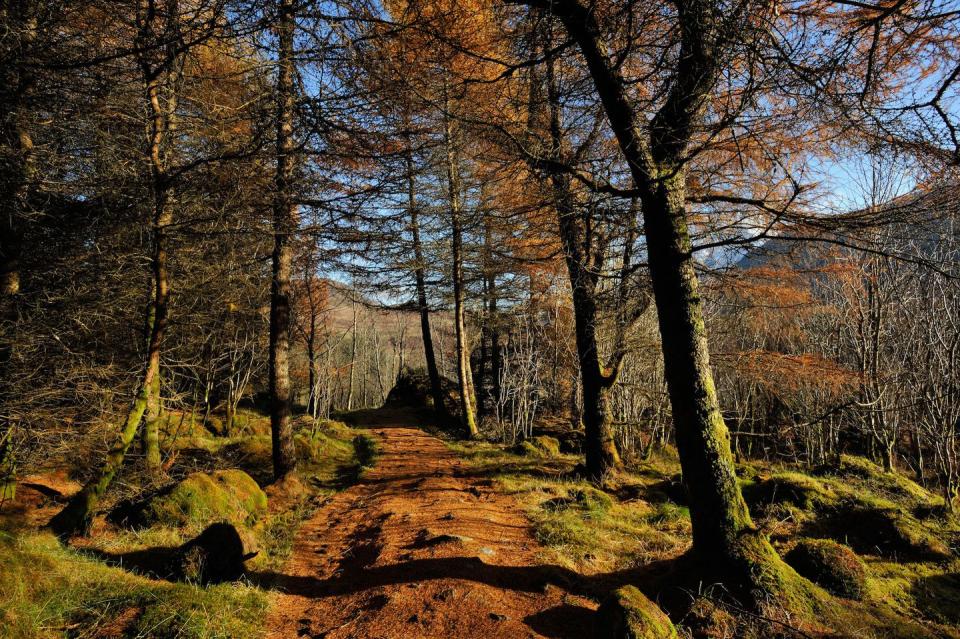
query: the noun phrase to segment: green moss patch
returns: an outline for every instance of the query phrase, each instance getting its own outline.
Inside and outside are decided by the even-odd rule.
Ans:
[[[558,439],[554,437],[545,435],[541,435],[522,441],[511,449],[515,454],[523,456],[532,457],[554,458],[560,456],[560,443]]]
[[[675,627],[663,611],[634,586],[624,586],[613,592],[601,605],[597,614],[598,636],[613,639],[675,639],[678,635]]]
[[[216,521],[226,521],[239,525],[252,525],[267,510],[267,497],[256,482],[245,472],[238,470],[223,470],[210,473],[194,473],[165,492],[156,496],[144,505],[140,519],[147,525],[162,525],[195,529],[201,529]]]
[[[866,503],[858,500],[845,500],[809,524],[808,530],[848,545],[861,554],[874,554],[906,560],[942,560],[952,556],[950,549],[933,531],[908,513],[887,502]]]
[[[865,564],[851,549],[832,540],[803,540],[796,545],[784,558],[798,573],[816,583],[835,595],[853,599],[862,599],[866,591],[867,572]]]
[[[744,480],[742,484],[745,498],[752,507],[761,508],[776,504],[789,504],[807,511],[837,502],[837,496],[830,488],[815,478],[798,472],[779,472],[764,479]]]

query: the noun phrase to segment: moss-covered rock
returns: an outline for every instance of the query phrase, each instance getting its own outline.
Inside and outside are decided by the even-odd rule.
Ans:
[[[813,531],[849,545],[859,553],[894,557],[902,559],[927,560],[945,559],[953,556],[949,546],[931,530],[911,515],[889,502],[877,499],[872,503],[851,499],[846,500],[829,510],[813,527]]]
[[[763,507],[775,504],[788,504],[804,510],[811,510],[815,508],[825,506],[836,502],[837,496],[830,488],[815,478],[798,472],[781,472],[772,475],[766,479],[744,482],[744,495],[750,505],[754,507]]]
[[[865,564],[855,552],[848,547],[831,540],[804,540],[797,544],[784,558],[798,573],[821,586],[833,594],[852,599],[862,599],[866,591],[867,575]]]
[[[699,597],[691,605],[688,611],[681,621],[682,626],[698,639],[731,639],[737,636],[737,620],[733,615],[715,601],[704,597]]]
[[[584,509],[592,512],[603,513],[610,509],[613,505],[614,501],[612,497],[606,493],[598,489],[588,486],[584,486],[572,492],[571,497],[576,504]]]
[[[546,435],[540,435],[532,438],[532,444],[547,456],[554,457],[560,455],[560,443],[558,439],[554,437]]]
[[[520,455],[532,457],[544,457],[542,458],[557,457],[560,453],[560,442],[556,438],[551,436],[541,435],[520,442],[513,448],[513,452]]]
[[[178,577],[193,582],[205,584],[237,580],[243,573],[245,561],[255,555],[257,551],[249,549],[249,535],[246,540],[238,529],[230,524],[221,522],[210,525],[198,536],[182,546],[176,556],[177,564],[175,568]]]
[[[662,610],[635,587],[625,586],[615,591],[603,602],[597,613],[597,636],[607,639],[671,639],[678,637],[676,629],[670,620]]]
[[[431,391],[430,379],[425,370],[419,369],[415,370],[405,366],[399,371],[395,385],[388,393],[384,406],[389,407],[434,408],[434,403]],[[453,381],[445,377],[441,377],[441,391],[444,403],[444,410],[451,416],[459,415],[460,408],[458,399],[457,384]]]
[[[838,464],[823,467],[818,470],[819,474],[832,475],[848,479],[853,479],[878,496],[895,501],[907,503],[912,507],[918,504],[930,506],[942,504],[942,499],[928,491],[907,477],[895,471],[891,472],[885,471],[882,467],[863,457],[848,455],[841,455]]]
[[[256,482],[245,472],[238,470],[224,470],[211,473],[193,473],[170,489],[155,496],[144,505],[141,515],[142,522],[148,525],[159,524],[172,526],[201,528],[215,522],[225,521],[240,525],[253,524],[267,509],[267,497]]]
[[[242,461],[258,465],[269,465],[272,453],[272,444],[269,436],[259,435],[257,436],[245,437],[234,443],[226,447],[225,451],[235,455]]]

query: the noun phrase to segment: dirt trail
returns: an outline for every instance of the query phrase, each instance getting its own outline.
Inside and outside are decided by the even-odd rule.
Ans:
[[[275,585],[281,592],[268,621],[270,639],[294,637],[337,638],[430,638],[588,637],[595,603],[566,591],[549,567],[537,565],[537,543],[519,506],[511,497],[496,493],[489,480],[470,475],[466,466],[437,439],[409,425],[379,423],[372,426],[383,450],[375,467],[358,484],[333,497],[300,529],[292,557]]]

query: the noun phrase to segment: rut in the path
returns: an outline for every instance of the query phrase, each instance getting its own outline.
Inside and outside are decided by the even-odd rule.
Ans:
[[[490,481],[467,474],[465,465],[438,440],[413,427],[392,426],[376,429],[382,451],[374,469],[358,484],[332,498],[299,531],[292,558],[275,584],[280,594],[268,620],[269,638],[426,638],[589,637],[595,603],[566,590],[552,569],[537,564],[537,545],[527,521],[514,500],[491,489]]]

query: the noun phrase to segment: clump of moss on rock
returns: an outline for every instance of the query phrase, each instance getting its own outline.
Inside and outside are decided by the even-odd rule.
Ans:
[[[560,443],[558,439],[554,437],[545,435],[540,435],[519,443],[513,448],[513,452],[520,455],[534,457],[557,457],[560,453]]]
[[[192,582],[204,584],[221,583],[235,580],[241,577],[244,571],[244,562],[257,554],[249,535],[244,535],[231,524],[221,522],[210,525],[199,535],[182,546],[176,554],[176,565],[173,566],[176,577]]]
[[[833,491],[815,478],[796,472],[782,472],[744,486],[745,497],[752,506],[763,507],[775,504],[789,504],[804,510],[810,510],[834,503],[838,497]]]
[[[901,510],[891,503],[881,500],[871,503],[855,500],[846,500],[833,508],[816,523],[814,531],[831,538],[848,544],[859,553],[918,560],[936,560],[950,558],[952,554],[948,546],[924,525],[909,514]]]
[[[815,539],[817,540],[801,540],[784,558],[799,574],[811,580],[835,595],[858,600],[862,599],[866,592],[867,574],[865,564],[855,552],[848,547],[831,540]]]
[[[169,490],[159,494],[145,504],[140,518],[145,525],[158,524],[181,527],[201,528],[213,522],[226,521],[239,525],[253,524],[267,509],[267,497],[256,482],[245,472],[238,470],[222,470],[209,473],[193,473]]]
[[[576,504],[585,510],[597,513],[604,513],[610,509],[613,505],[613,498],[606,493],[598,489],[589,486],[585,486],[572,492],[571,497]]]
[[[568,495],[548,500],[542,504],[543,508],[549,511],[559,511],[569,508],[574,508],[584,511],[588,514],[604,514],[613,506],[614,500],[610,495],[594,487],[585,485],[571,490]]]
[[[609,639],[674,639],[678,636],[676,629],[668,617],[659,607],[636,588],[632,586],[624,586],[613,592],[603,603],[597,611],[597,636]]]
[[[941,504],[942,500],[905,476],[897,472],[886,472],[882,467],[863,457],[848,455],[841,455],[837,464],[821,467],[818,472],[824,475],[831,475],[847,478],[853,478],[860,481],[873,492],[897,501],[903,501],[912,506],[919,504],[930,506]]]

